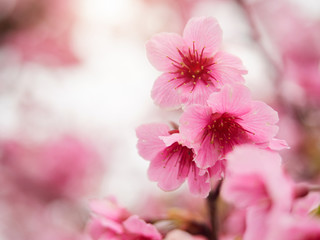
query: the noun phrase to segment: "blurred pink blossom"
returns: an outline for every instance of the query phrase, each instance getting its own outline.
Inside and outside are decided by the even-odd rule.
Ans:
[[[76,197],[94,189],[92,185],[102,172],[102,164],[100,156],[94,147],[90,144],[73,136],[66,135],[56,139],[46,141],[42,143],[28,143],[16,140],[5,140],[1,142],[2,154],[1,160],[3,174],[10,179],[11,185],[28,195],[49,200],[61,197]]]
[[[226,157],[228,161],[226,177],[223,184],[221,193],[224,199],[233,204],[238,208],[242,208],[246,210],[246,229],[243,240],[265,239],[270,230],[268,227],[270,219],[273,214],[287,214],[291,209],[294,198],[294,183],[284,172],[281,165],[281,158],[277,153],[257,148],[250,145],[244,145],[238,147]]]
[[[150,40],[146,44],[148,58],[152,65],[160,71],[165,72],[155,81],[152,91],[152,97],[159,106],[166,108],[178,108],[182,105],[187,105],[196,103],[201,104],[205,104],[207,99],[211,93],[221,88],[224,84],[228,83],[243,82],[242,75],[246,72],[240,60],[232,55],[219,51],[222,39],[222,31],[214,18],[208,17],[203,17],[199,18],[194,18],[190,19],[185,28],[182,37],[174,33],[161,33],[156,35]]]
[[[315,240],[320,239],[320,223],[319,219],[315,218],[307,217],[300,217],[296,216],[288,215],[278,212],[277,212],[269,219],[269,230],[265,240],[281,240],[285,239],[296,240]]]
[[[72,0],[65,1],[63,0],[17,0],[11,10],[4,19],[0,19],[1,45],[4,47],[8,47],[18,53],[22,61],[32,61],[51,66],[62,66],[75,64],[79,62],[72,48],[72,31],[76,19],[74,9],[75,6]]]
[[[277,153],[264,150],[248,145],[246,145],[237,147],[234,151],[227,155],[228,164],[227,167],[227,174],[222,189],[222,194],[225,199],[233,203],[240,208],[244,208],[257,205],[267,209],[276,208],[287,210],[291,209],[293,198],[294,185],[292,181],[284,172],[281,166],[281,158]]]
[[[93,215],[91,221],[88,225],[88,230],[92,239],[97,240],[105,239],[106,240],[112,239],[117,240],[133,240],[137,239],[154,240],[159,240],[163,238],[156,228],[152,225],[147,223],[135,215],[131,215],[126,209],[118,205],[118,204],[114,198],[108,198],[103,200],[95,200],[91,202],[91,208]]]
[[[289,1],[283,0],[271,0],[267,1],[257,1],[250,7],[261,24],[277,51],[272,58],[280,57],[282,74],[283,80],[294,82],[296,83],[304,89],[306,99],[313,100],[314,103],[318,103],[320,99],[320,66],[320,24],[317,22],[302,15],[298,8],[292,5]],[[284,87],[283,91],[287,91]],[[296,100],[294,97],[292,100]]]

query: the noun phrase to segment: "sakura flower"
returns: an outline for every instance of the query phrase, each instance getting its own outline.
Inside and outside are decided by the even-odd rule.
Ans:
[[[157,181],[160,188],[166,191],[171,191],[177,189],[187,178],[190,191],[192,193],[206,198],[210,190],[209,175],[208,171],[202,170],[197,167],[194,161],[195,154],[193,150],[186,141],[182,139],[179,133],[179,130],[170,130],[168,126],[164,124],[149,124],[140,126],[137,130],[138,143],[137,145],[140,155],[147,160],[151,161],[148,172],[149,179],[153,181]]]
[[[93,240],[109,239],[118,240],[133,240],[137,239],[152,240],[158,240],[162,239],[161,235],[153,225],[147,223],[135,215],[131,215],[126,209],[118,205],[118,204],[114,198],[110,198],[103,200],[98,200],[92,201],[91,205],[91,209],[94,214],[88,226],[88,230],[90,235]]]
[[[240,60],[232,55],[219,50],[222,39],[222,32],[216,20],[211,17],[201,17],[199,18],[193,18],[187,23],[182,36],[174,33],[161,33],[154,36],[146,45],[148,58],[152,65],[160,71],[165,72],[155,81],[151,95],[157,105],[166,108],[178,108],[182,105],[196,104],[205,104],[207,99],[211,93],[221,88],[224,84],[228,83],[243,82],[242,74],[246,73]]]
[[[221,193],[224,199],[233,204],[235,207],[246,210],[246,229],[243,238],[244,240],[265,239],[270,230],[269,229],[271,216],[275,214],[287,214],[290,212],[294,198],[294,184],[288,177],[283,170],[281,166],[281,159],[278,153],[261,149],[248,145],[238,147],[226,157],[228,162],[227,171]]]
[[[231,153],[227,155],[228,166],[227,167],[227,174],[222,187],[222,194],[224,198],[233,203],[240,208],[244,208],[257,205],[266,207],[268,209],[271,207],[275,207],[287,210],[291,209],[294,195],[294,185],[293,183],[284,172],[281,166],[281,158],[278,153],[272,152],[248,145],[238,147]]]
[[[180,133],[187,139],[189,139],[197,154],[195,160],[198,167],[205,169],[213,166],[219,160],[220,160],[237,145],[248,143],[252,144],[261,145],[262,148],[270,145],[269,143],[276,134],[278,130],[276,124],[278,120],[277,112],[263,102],[251,100],[250,90],[241,84],[232,86],[227,85],[222,88],[220,92],[216,92],[211,94],[207,102],[208,106],[195,105],[187,108],[180,119]],[[279,144],[276,144],[279,149]]]

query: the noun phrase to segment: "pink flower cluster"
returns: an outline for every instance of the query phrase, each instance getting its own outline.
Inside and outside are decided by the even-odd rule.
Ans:
[[[237,236],[244,240],[252,240],[256,239],[267,240],[279,240],[284,239],[301,240],[320,239],[320,220],[311,215],[312,210],[317,209],[320,202],[320,195],[309,194],[305,197],[308,191],[301,195],[302,191],[294,183],[284,171],[281,166],[281,157],[276,153],[256,148],[248,145],[238,147],[231,153],[227,155],[228,163],[226,176],[222,188],[222,195],[224,199],[231,203],[237,208],[243,210],[245,217],[240,221],[245,221],[245,227],[244,232],[232,236],[234,239]]]
[[[271,150],[278,150],[287,147],[285,142],[274,138],[277,133],[278,113],[263,102],[252,100],[249,89],[242,84],[244,80],[242,75],[246,73],[240,59],[220,50],[222,32],[216,20],[210,17],[192,18],[186,25],[182,37],[173,33],[163,33],[155,35],[147,44],[147,55],[151,63],[159,70],[164,72],[156,81],[152,90],[152,97],[157,105],[166,108],[182,108],[183,112],[180,118],[180,127],[171,130],[166,124],[155,124],[143,125],[137,128],[138,148],[140,155],[150,162],[149,173],[150,180],[158,182],[159,187],[166,191],[175,190],[187,179],[190,192],[198,196],[206,197],[212,188],[210,184],[224,176],[226,161],[225,157],[236,145],[249,144]]]

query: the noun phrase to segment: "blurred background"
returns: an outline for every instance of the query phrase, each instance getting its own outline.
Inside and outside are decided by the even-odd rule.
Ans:
[[[86,239],[85,224],[88,218],[88,201],[93,198],[115,195],[124,206],[147,215],[156,209],[160,212],[167,204],[191,206],[182,200],[181,194],[186,194],[183,189],[175,193],[164,193],[147,178],[148,163],[139,157],[136,148],[135,128],[144,123],[178,121],[181,112],[166,112],[153,104],[150,93],[154,81],[160,74],[147,62],[144,43],[154,34],[160,32],[175,32],[181,34],[188,19],[194,16],[214,16],[220,24],[223,31],[223,49],[239,57],[247,69],[246,84],[252,91],[253,98],[266,102],[279,112],[280,120],[279,138],[286,139],[292,149],[282,152],[286,169],[298,181],[320,182],[320,1],[314,0],[104,0],[0,0],[0,217],[0,239],[18,240],[27,239]],[[150,208],[140,209],[147,201]]]

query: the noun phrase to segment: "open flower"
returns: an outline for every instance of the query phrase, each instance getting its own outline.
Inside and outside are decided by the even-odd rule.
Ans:
[[[209,106],[194,105],[187,108],[181,117],[180,122],[180,131],[183,136],[190,141],[193,148],[195,149],[196,155],[195,161],[198,167],[205,169],[214,166],[217,161],[223,159],[226,154],[232,150],[234,146],[247,143],[259,145],[263,148],[266,146],[270,147],[270,142],[275,141],[273,138],[276,134],[279,128],[275,125],[278,121],[278,116],[276,111],[263,102],[251,100],[249,89],[242,85],[238,84],[233,86],[225,85],[220,92],[216,92],[211,94],[207,102]],[[280,148],[279,144],[275,144]]]
[[[151,161],[150,166],[148,171],[149,179],[153,181],[157,181],[160,188],[166,191],[171,191],[177,189],[187,178],[190,191],[192,193],[199,196],[206,197],[210,191],[209,172],[206,170],[199,169],[194,162],[194,157],[195,157],[193,149],[189,147],[187,142],[181,138],[178,130],[170,130],[168,126],[164,124],[150,124],[146,125],[143,125],[138,128],[136,132],[139,139],[137,147],[141,156],[147,160]],[[219,171],[218,169],[213,171]]]
[[[152,97],[159,106],[167,108],[178,108],[182,105],[196,104],[205,104],[207,99],[211,93],[221,88],[224,84],[228,83],[243,82],[242,74],[247,73],[239,59],[227,53],[219,51],[222,38],[222,32],[216,20],[210,17],[203,17],[199,18],[193,18],[187,23],[182,36],[174,33],[161,33],[154,36],[146,45],[148,58],[152,65],[160,71],[165,72],[155,81],[152,91]]]
[[[279,154],[271,151],[260,149],[251,145],[238,146],[232,153],[226,155],[227,161],[227,173],[221,191],[223,198],[238,208],[246,210],[246,229],[243,238],[244,240],[265,239],[277,239],[275,238],[266,238],[270,231],[270,225],[275,225],[274,222],[270,224],[273,215],[281,216],[289,213],[291,209],[294,198],[294,183],[284,172],[281,165],[281,158]]]

